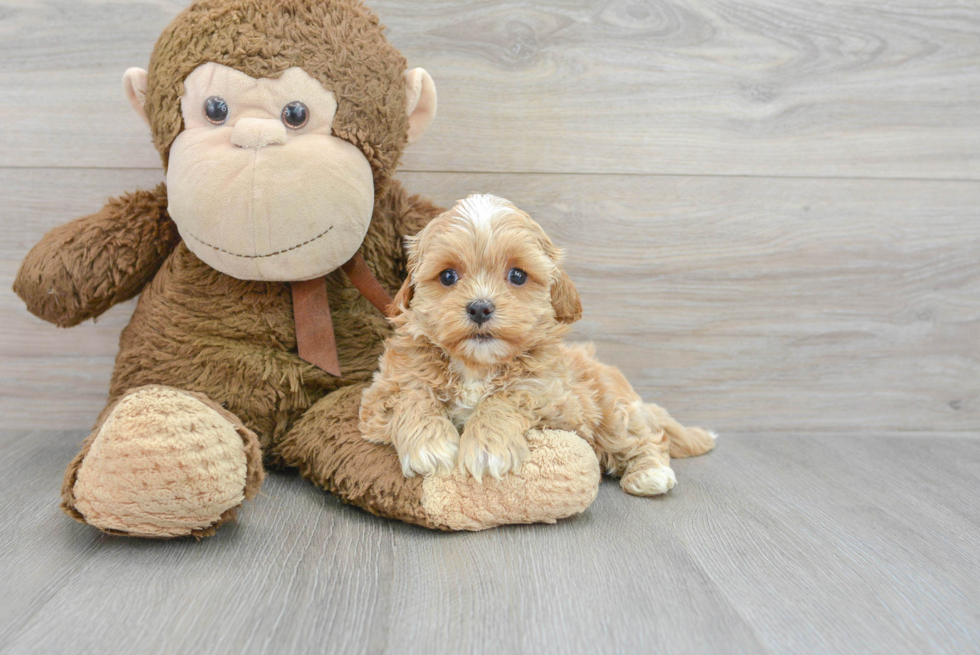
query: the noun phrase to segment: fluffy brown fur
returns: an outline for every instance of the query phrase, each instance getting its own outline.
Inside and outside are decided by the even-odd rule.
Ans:
[[[47,234],[24,261],[16,279],[14,289],[33,314],[60,327],[70,327],[100,315],[112,306],[138,294],[180,241],[177,228],[166,213],[167,197],[165,184],[151,191],[137,191],[111,200],[97,213],[56,228]]]
[[[525,433],[537,428],[575,431],[593,447],[605,472],[621,477],[622,489],[637,496],[664,493],[676,482],[668,457],[700,454],[714,447],[714,436],[698,428],[683,428],[661,408],[643,403],[619,370],[596,361],[591,345],[566,346],[561,340],[582,311],[577,292],[561,266],[561,254],[537,223],[510,203],[492,196],[472,196],[432,221],[410,244],[410,275],[396,299],[395,333],[389,340],[373,383],[364,393],[360,413],[361,429],[367,439],[396,446],[405,476],[446,474],[458,466],[480,480],[486,473],[498,479],[519,471],[528,454]],[[482,307],[483,318],[475,319],[474,307]]]

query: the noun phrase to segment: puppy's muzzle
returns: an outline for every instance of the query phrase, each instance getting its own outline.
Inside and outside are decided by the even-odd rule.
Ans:
[[[481,325],[491,318],[495,310],[494,304],[487,300],[477,300],[470,303],[466,306],[467,313],[469,320],[477,325]]]

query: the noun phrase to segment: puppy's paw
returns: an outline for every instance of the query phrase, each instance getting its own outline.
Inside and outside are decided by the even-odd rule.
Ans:
[[[459,457],[459,468],[463,473],[472,475],[478,482],[482,482],[483,476],[487,474],[500,481],[509,473],[519,473],[522,464],[529,454],[527,442],[523,434],[506,436],[496,431],[474,430],[468,425],[461,439]]]
[[[396,448],[402,468],[403,474],[407,477],[421,475],[426,477],[447,475],[453,470],[456,464],[460,440],[458,431],[448,418],[437,417],[428,420],[410,435],[402,435]]]
[[[632,495],[641,496],[653,496],[665,493],[674,487],[676,483],[676,477],[674,471],[668,466],[648,468],[630,472],[621,479],[621,486],[623,490]]]

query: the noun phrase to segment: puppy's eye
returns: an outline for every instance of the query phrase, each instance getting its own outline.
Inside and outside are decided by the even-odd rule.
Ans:
[[[451,269],[446,269],[440,273],[439,279],[442,284],[447,287],[452,286],[458,281],[458,275],[455,270]]]
[[[205,102],[204,111],[207,119],[212,123],[218,125],[223,124],[227,120],[229,113],[228,106],[224,99],[218,96],[211,96]]]
[[[518,268],[512,268],[508,274],[508,279],[510,283],[516,286],[523,286],[527,281],[528,277],[526,272]]]
[[[299,101],[295,101],[286,105],[283,109],[281,118],[284,124],[291,129],[299,129],[306,125],[309,119],[309,112],[307,106],[303,103]]]

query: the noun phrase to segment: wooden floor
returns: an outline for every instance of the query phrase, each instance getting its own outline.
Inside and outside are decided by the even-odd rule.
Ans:
[[[129,302],[78,328],[60,331],[30,316],[9,289],[23,256],[48,229],[98,209],[107,197],[160,182],[159,157],[119,89],[123,70],[147,64],[154,39],[188,0],[0,0],[0,653],[287,652],[624,652],[980,653],[980,6],[972,0],[542,0],[369,0],[410,64],[430,71],[439,91],[439,115],[429,133],[406,153],[399,179],[444,205],[472,192],[497,192],[529,211],[568,252],[568,268],[586,304],[575,338],[595,340],[601,358],[622,368],[646,398],[669,407],[678,418],[722,432],[717,452],[675,465],[680,484],[664,499],[635,500],[608,482],[587,514],[554,526],[517,527],[476,534],[438,534],[364,515],[291,475],[274,475],[237,523],[204,542],[145,542],[106,537],[63,516],[56,507],[61,474],[103,404],[120,331],[133,311]]]
[[[379,519],[342,504],[294,476],[274,475],[237,523],[204,541],[134,541],[104,536],[61,515],[54,502],[62,465],[73,453],[81,433],[20,431],[0,433],[0,552],[4,553],[0,602],[0,651],[47,653],[289,653],[623,653],[686,652],[965,653],[980,650],[980,526],[977,509],[980,449],[975,439],[936,433],[927,440],[909,435],[726,435],[715,454],[675,463],[680,483],[666,498],[634,499],[608,480],[588,513],[552,526],[514,527],[479,533],[443,534]]]

